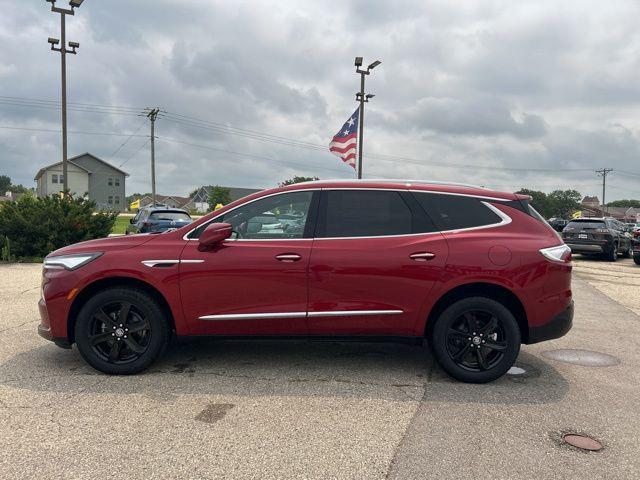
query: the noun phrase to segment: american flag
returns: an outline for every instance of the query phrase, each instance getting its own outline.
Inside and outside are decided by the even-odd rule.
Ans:
[[[359,113],[359,109],[357,109],[334,137],[329,145],[329,150],[334,154],[338,156],[346,163],[355,169],[356,167],[356,153],[357,137]]]

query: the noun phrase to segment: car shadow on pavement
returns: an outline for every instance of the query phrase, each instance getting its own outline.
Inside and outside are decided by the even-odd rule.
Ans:
[[[520,375],[507,375],[491,384],[479,385],[463,384],[448,377],[437,365],[427,347],[382,343],[317,342],[306,341],[198,341],[171,346],[164,358],[143,374],[132,376],[108,376],[94,370],[83,361],[76,349],[62,350],[48,344],[17,354],[0,366],[0,385],[39,392],[114,394],[142,394],[168,402],[180,395],[284,396],[342,396],[404,401],[509,404],[542,404],[558,402],[567,394],[568,383],[562,375],[543,359],[521,350],[517,364]]]

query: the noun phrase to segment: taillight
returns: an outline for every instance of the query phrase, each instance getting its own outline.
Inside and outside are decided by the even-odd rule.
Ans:
[[[571,249],[565,244],[563,244],[558,246],[541,249],[539,251],[544,257],[553,262],[560,263],[567,263],[571,261]]]

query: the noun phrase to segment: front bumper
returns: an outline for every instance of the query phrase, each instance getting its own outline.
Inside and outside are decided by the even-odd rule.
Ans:
[[[537,327],[530,327],[529,331],[527,344],[531,344],[563,337],[572,327],[574,311],[574,303],[572,300],[568,307],[550,320],[547,324]]]

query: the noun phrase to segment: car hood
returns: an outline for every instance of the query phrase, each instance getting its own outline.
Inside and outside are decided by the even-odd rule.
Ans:
[[[99,251],[106,251],[126,249],[135,247],[143,244],[158,236],[151,234],[138,234],[136,235],[128,235],[90,240],[81,242],[66,246],[51,252],[48,256],[66,255],[76,253],[87,253]]]

